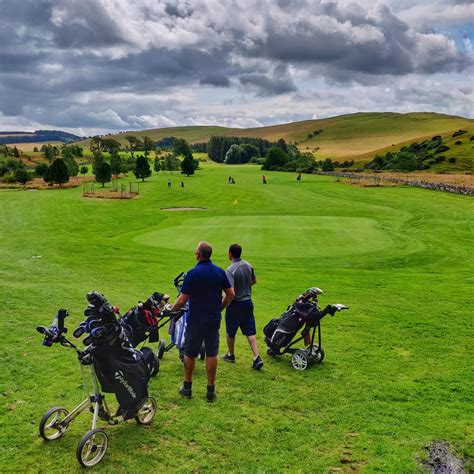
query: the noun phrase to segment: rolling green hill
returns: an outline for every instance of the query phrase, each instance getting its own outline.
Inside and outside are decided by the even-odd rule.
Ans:
[[[297,122],[259,128],[237,129],[213,126],[200,126],[153,129],[114,135],[109,136],[125,144],[125,136],[132,134],[139,137],[146,135],[155,140],[165,137],[174,136],[184,138],[192,143],[207,141],[211,135],[250,136],[276,141],[280,138],[292,143],[296,142],[301,150],[313,152],[317,158],[323,158],[365,160],[369,160],[381,149],[389,149],[394,146],[408,143],[437,134],[448,134],[462,128],[474,131],[474,120],[461,117],[432,113],[410,113],[406,114],[390,113],[358,113],[322,119]],[[464,152],[472,155],[471,149],[467,148]],[[88,147],[88,140],[79,143]],[[315,136],[310,136],[317,130],[322,130]]]

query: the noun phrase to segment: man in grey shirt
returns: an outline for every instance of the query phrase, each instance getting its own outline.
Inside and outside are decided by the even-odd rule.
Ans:
[[[226,322],[228,353],[222,356],[222,360],[229,362],[235,362],[234,348],[235,344],[235,338],[238,328],[240,327],[242,334],[246,336],[253,353],[253,361],[252,368],[258,370],[263,366],[263,362],[259,355],[256,339],[256,332],[255,319],[253,311],[252,292],[252,287],[256,282],[255,274],[252,266],[246,261],[241,259],[242,247],[238,244],[232,244],[229,248],[228,255],[232,263],[226,270],[227,277],[230,283],[234,287],[235,296],[231,304],[227,307],[225,316]]]

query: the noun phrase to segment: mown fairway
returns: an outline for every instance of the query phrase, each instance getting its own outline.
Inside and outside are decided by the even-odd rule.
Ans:
[[[323,320],[323,342],[327,360],[301,373],[293,370],[288,355],[276,360],[264,356],[265,366],[260,374],[250,370],[250,352],[240,335],[237,345],[237,364],[220,364],[217,383],[218,401],[207,405],[203,364],[197,361],[193,401],[181,400],[177,392],[182,376],[176,349],[166,354],[159,375],[149,385],[160,406],[153,426],[145,428],[131,423],[108,428],[110,448],[98,470],[121,472],[230,472],[327,472],[331,468],[369,472],[418,472],[425,446],[435,439],[449,440],[461,454],[473,456],[472,363],[473,202],[470,198],[410,188],[357,188],[335,182],[332,178],[304,175],[302,182],[296,182],[294,173],[268,173],[269,184],[261,185],[259,167],[203,165],[195,177],[172,176],[173,189],[165,188],[169,175],[154,176],[140,186],[141,196],[133,201],[85,200],[80,189],[28,192],[0,191],[1,358],[0,471],[80,471],[74,455],[78,440],[89,427],[90,417],[85,415],[75,421],[64,438],[47,444],[38,437],[38,423],[46,409],[57,404],[72,409],[83,397],[79,367],[73,352],[60,347],[44,348],[34,326],[50,323],[58,307],[68,307],[70,332],[82,318],[86,292],[95,289],[125,310],[154,291],[173,293],[172,278],[193,265],[194,244],[205,237],[214,245],[214,262],[226,267],[226,247],[234,241],[241,242],[256,270],[258,282],[254,292],[260,349],[265,351],[261,329],[310,285],[325,289],[321,304],[341,302],[351,310]],[[195,206],[208,208],[203,212],[163,212],[160,207]],[[229,173],[237,180],[235,185],[226,184]],[[186,188],[177,187],[182,178]],[[220,338],[224,350],[224,329]]]

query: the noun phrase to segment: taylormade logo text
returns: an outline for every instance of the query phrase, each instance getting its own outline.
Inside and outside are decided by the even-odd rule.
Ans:
[[[122,372],[120,371],[116,371],[115,374],[115,379],[123,385],[124,387],[134,399],[136,398],[136,394],[132,387],[131,387],[125,379]]]

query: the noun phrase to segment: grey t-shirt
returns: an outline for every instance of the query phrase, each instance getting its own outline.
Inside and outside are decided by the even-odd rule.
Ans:
[[[230,283],[234,288],[235,294],[234,301],[246,301],[251,299],[252,286],[252,282],[255,278],[254,268],[246,261],[241,259],[235,259],[232,263],[226,270],[226,273]]]

